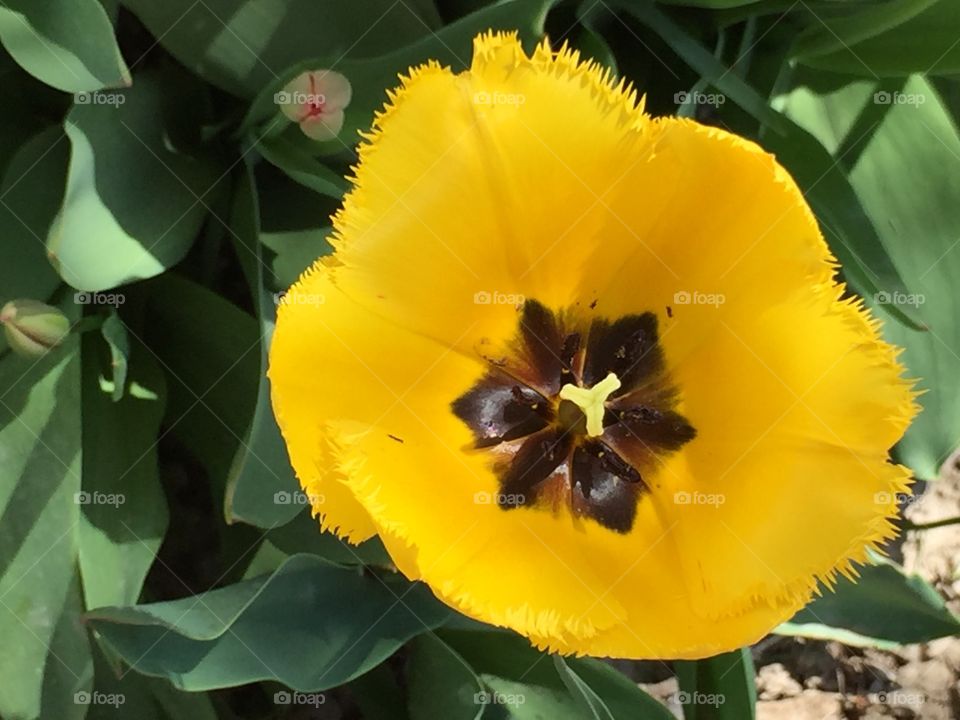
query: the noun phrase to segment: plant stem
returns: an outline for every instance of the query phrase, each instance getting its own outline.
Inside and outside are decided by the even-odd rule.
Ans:
[[[903,525],[903,530],[927,530],[956,524],[960,524],[960,516],[953,517],[924,523],[914,523],[910,521],[905,521]]]

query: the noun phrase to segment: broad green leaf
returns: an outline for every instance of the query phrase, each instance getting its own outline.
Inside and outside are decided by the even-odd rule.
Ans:
[[[761,141],[791,173],[814,212],[828,245],[841,264],[846,281],[863,297],[872,298],[884,293],[891,295],[906,295],[908,291],[871,221],[861,204],[844,169],[818,139],[800,126],[786,119],[786,134],[767,133]],[[923,323],[913,307],[888,304],[883,309],[915,330],[923,329]]]
[[[266,122],[267,129],[276,126],[279,111],[274,101],[274,95],[292,79],[305,70],[332,66],[352,83],[353,91],[351,103],[346,111],[345,122],[338,139],[321,145],[333,151],[342,151],[345,145],[353,145],[359,130],[368,130],[375,114],[387,100],[386,91],[398,85],[398,74],[406,73],[409,69],[433,59],[458,71],[467,67],[471,60],[473,39],[477,34],[490,30],[515,30],[528,47],[543,36],[546,14],[558,0],[504,0],[498,3],[482,8],[403,48],[369,59],[347,59],[334,63],[335,58],[328,55],[316,55],[287,69],[257,96],[242,128],[245,132],[253,130],[255,125]],[[290,127],[286,134],[301,132],[297,127]]]
[[[69,92],[83,92],[130,84],[129,72],[117,46],[109,17],[97,0],[1,0],[0,5],[0,40],[6,49],[25,70],[48,85]]]
[[[863,11],[867,18],[865,23],[857,16],[846,18],[840,29],[822,27],[798,46],[800,58],[806,64],[835,73],[847,73],[873,79],[888,77],[904,77],[913,73],[933,75],[949,75],[960,71],[960,18],[955,0],[903,0]],[[819,52],[831,46],[831,30],[839,36],[839,46],[831,52]],[[874,23],[875,15],[886,15],[883,23]],[[869,35],[858,41],[863,34]]]
[[[0,634],[6,647],[0,655],[0,716],[29,719],[43,717],[81,718],[82,714],[71,702],[74,692],[88,690],[93,673],[85,634],[79,629],[77,614],[81,607],[80,586],[77,576],[77,532],[80,510],[75,498],[80,489],[81,453],[80,394],[80,361],[77,337],[73,336],[63,345],[35,363],[8,354],[0,362],[0,483]],[[76,308],[66,304],[61,308],[75,320]]]
[[[143,582],[164,537],[168,516],[165,498],[158,477],[157,443],[165,399],[165,378],[155,360],[143,346],[136,345],[122,400],[115,401],[105,377],[110,371],[102,341],[93,334],[86,334],[83,343],[83,458],[82,513],[79,528],[79,558],[87,607],[135,603],[139,598]]]
[[[264,279],[264,262],[259,241],[260,225],[257,200],[252,177],[244,172],[238,180],[230,225],[234,245],[249,286],[260,325],[259,366],[259,379],[256,404],[249,428],[235,458],[228,479],[224,510],[228,523],[238,520],[261,527],[272,528],[289,522],[303,507],[300,498],[305,499],[294,476],[287,452],[272,410],[269,382],[266,377],[269,347],[275,322],[276,310],[275,296],[266,289]]]
[[[960,271],[960,207],[955,200],[960,194],[960,139],[953,121],[931,84],[918,76],[894,86],[852,80],[845,85],[837,76],[826,74],[821,79],[804,76],[804,84],[789,94],[785,111],[834,152],[909,292],[879,294],[870,298],[875,304],[909,309],[929,330],[919,333],[894,323],[885,323],[884,334],[892,343],[906,348],[900,358],[925,394],[917,399],[923,409],[898,446],[898,457],[921,478],[935,479],[943,462],[957,446],[960,431],[960,306],[954,282]]]
[[[534,720],[538,718],[555,718],[559,720],[594,720],[583,704],[585,695],[594,702],[600,718],[607,720],[606,712],[615,720],[631,720],[640,716],[646,720],[671,720],[672,716],[668,709],[606,663],[588,658],[566,658],[563,665],[577,677],[577,698],[571,693],[567,683],[572,681],[571,677],[562,678],[556,665],[546,654],[536,651],[524,637],[501,631],[445,630],[438,631],[439,637],[462,657],[482,680],[486,688],[481,700],[490,707],[519,720]]]
[[[43,673],[40,716],[41,720],[50,717],[66,720],[81,720],[84,716],[86,708],[78,703],[78,693],[86,692],[92,682],[92,670],[91,649],[87,634],[79,619],[83,609],[83,599],[79,575],[73,572],[62,610],[49,643],[48,653],[42,669]],[[21,672],[26,668],[19,668]]]
[[[180,600],[125,608],[107,608],[87,614],[87,621],[99,633],[105,643],[138,672],[167,678],[178,688],[196,692],[272,678],[302,692],[315,692],[342,684],[376,666],[409,639],[442,623],[450,613],[423,585],[410,585],[394,574],[365,575],[324,563],[313,556],[296,555],[273,574]]]
[[[209,694],[185,693],[174,688],[165,680],[149,677],[133,672],[118,674],[105,658],[99,646],[94,653],[95,679],[96,702],[90,702],[86,720],[116,720],[121,717],[142,720],[218,720]]]
[[[274,289],[281,292],[290,287],[306,269],[312,266],[319,257],[331,253],[333,249],[327,240],[332,228],[324,227],[310,230],[276,233],[261,233],[261,243],[272,252],[271,265]]]
[[[151,0],[123,0],[164,47],[190,70],[217,86],[241,97],[252,97],[286,68],[317,54],[320,48],[329,55],[328,68],[337,69],[346,58],[366,57],[403,45],[431,32],[436,22],[436,10],[423,9],[425,2],[414,3],[372,0],[359,4],[346,3],[341,0],[209,0],[191,5]]]
[[[323,558],[329,562],[345,566],[354,565],[373,565],[386,567],[391,565],[392,561],[377,536],[358,545],[354,545],[341,540],[331,533],[320,531],[317,520],[311,516],[310,511],[304,508],[292,521],[267,532],[265,540],[290,557],[298,553],[310,553]]]
[[[636,715],[639,711],[650,720],[664,720],[671,716],[661,703],[643,691],[631,680],[607,663],[589,658],[567,658],[566,663],[571,670],[575,671],[578,677],[601,698],[616,720],[628,720]]]
[[[680,687],[678,697],[683,708],[685,720],[751,720],[756,717],[756,700],[755,671],[749,647],[706,659],[694,661],[678,661],[674,663]]]
[[[812,20],[809,27],[796,38],[793,49],[793,55],[802,60],[833,52],[847,50],[858,43],[885,32],[896,28],[937,2],[939,0],[892,0],[885,2],[854,9],[834,17],[818,18]],[[864,70],[869,70],[869,66],[864,66]]]
[[[0,301],[5,302],[22,296],[45,301],[61,282],[47,258],[44,244],[47,233],[61,205],[66,178],[69,145],[60,128],[48,128],[33,137],[15,154],[5,172],[0,191]]]
[[[460,655],[435,634],[427,633],[418,637],[411,645],[408,672],[408,707],[411,720],[433,720],[438,717],[447,720],[478,720],[483,714],[484,709],[483,698],[484,688],[478,676]]]
[[[489,714],[496,718],[509,718],[513,720],[594,720],[584,713],[562,685],[549,687],[513,681],[494,675],[482,674],[481,678],[486,688],[475,700],[486,709],[485,716]]]
[[[555,655],[553,659],[559,676],[570,694],[586,716],[595,720],[615,720],[614,716],[604,702],[590,686],[582,680],[579,676],[564,660],[561,656]]]
[[[178,108],[156,74],[142,74],[128,91],[97,95],[102,101],[74,105],[64,122],[71,147],[70,168],[63,208],[46,245],[62,278],[71,285],[83,291],[101,291],[128,282],[158,275],[182,258],[193,242],[212,200],[207,196],[218,175],[211,161],[188,157],[171,149],[163,122],[169,108],[188,113],[189,108]]]
[[[936,638],[960,634],[960,621],[946,608],[944,600],[930,584],[918,576],[907,576],[892,562],[864,566],[856,583],[844,579],[839,581],[834,592],[826,591],[776,630],[779,634],[838,641],[848,645],[895,649],[904,644],[927,642]]]
[[[344,178],[315,158],[306,153],[301,146],[290,142],[281,137],[265,139],[256,145],[257,151],[269,162],[297,182],[321,194],[340,199],[346,191],[349,184]]]
[[[382,663],[363,675],[355,679],[348,685],[364,720],[413,720],[405,710],[406,698],[406,688],[401,686],[397,674],[389,663]]]
[[[212,480],[222,484],[240,451],[254,411],[260,379],[260,335],[256,319],[213,291],[173,273],[166,273],[148,286],[149,295],[146,325],[146,341],[168,374],[167,431],[177,438],[204,467]]]

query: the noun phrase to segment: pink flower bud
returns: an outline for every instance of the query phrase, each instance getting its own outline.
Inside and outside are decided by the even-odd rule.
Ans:
[[[320,69],[302,73],[291,81],[279,92],[275,94],[275,101],[287,118],[299,124],[304,134],[317,141],[331,140],[336,137],[342,128],[344,121],[344,110],[351,100],[352,90],[349,80],[345,76],[331,70]]]

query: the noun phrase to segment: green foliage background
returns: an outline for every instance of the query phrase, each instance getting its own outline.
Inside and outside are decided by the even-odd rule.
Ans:
[[[0,354],[0,718],[307,718],[299,701],[338,707],[345,719],[670,718],[670,713],[610,665],[596,660],[547,658],[516,636],[464,619],[394,573],[376,540],[355,549],[317,531],[301,500],[270,407],[264,369],[277,297],[315,257],[328,251],[329,219],[345,189],[357,129],[367,128],[399,72],[433,57],[460,70],[469,63],[472,36],[486,29],[518,30],[528,48],[547,34],[556,45],[565,41],[636,83],[653,114],[680,113],[755,139],[779,157],[804,189],[851,288],[875,307],[913,376],[922,378],[924,410],[896,452],[921,480],[934,480],[960,437],[960,294],[960,135],[960,16],[953,0],[507,0],[495,3],[437,0],[0,0],[0,302],[27,297],[57,305],[77,326],[66,343],[38,360]],[[886,561],[864,569],[862,582],[817,600],[777,632],[884,648],[958,633],[960,627],[933,588]],[[272,95],[303,69],[331,68],[349,77],[355,93],[339,140],[318,144],[279,122]],[[755,694],[749,650],[674,667],[682,691],[724,694],[719,708],[686,705],[686,719],[754,717]],[[523,704],[478,704],[489,692],[525,697]],[[124,501],[79,503],[78,494]]]

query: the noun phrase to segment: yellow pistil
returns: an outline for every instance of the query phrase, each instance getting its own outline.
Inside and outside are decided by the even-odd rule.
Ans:
[[[561,388],[559,397],[574,403],[580,408],[586,419],[587,434],[591,437],[603,435],[603,419],[605,411],[605,403],[609,395],[621,387],[621,382],[612,371],[600,382],[596,384],[591,388],[584,388],[568,383]]]

